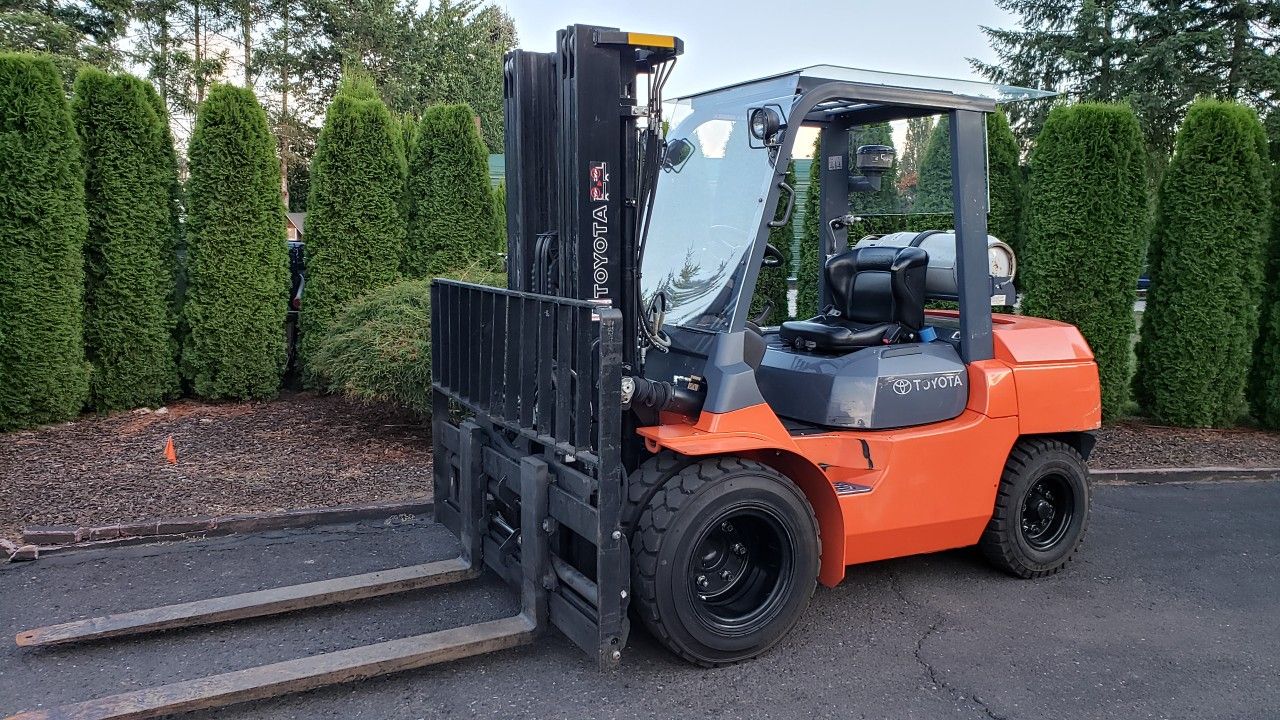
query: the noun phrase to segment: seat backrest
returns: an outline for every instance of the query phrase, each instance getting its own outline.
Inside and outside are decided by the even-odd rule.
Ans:
[[[861,247],[831,257],[824,267],[834,306],[848,320],[858,323],[899,323],[905,330],[918,331],[924,326],[925,287],[928,253],[917,247]]]

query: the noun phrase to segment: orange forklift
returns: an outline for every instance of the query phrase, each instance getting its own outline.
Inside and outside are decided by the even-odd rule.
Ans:
[[[506,58],[504,91],[508,204],[508,289],[436,279],[431,292],[435,515],[461,540],[454,560],[85,620],[19,633],[18,644],[36,646],[134,634],[278,613],[461,581],[492,571],[520,592],[521,612],[508,618],[23,714],[16,718],[140,718],[211,707],[355,680],[524,644],[553,627],[608,669],[621,663],[633,617],[672,652],[703,667],[743,661],[768,650],[800,621],[817,583],[834,587],[852,564],[976,545],[998,568],[1031,579],[1064,569],[1081,543],[1090,509],[1087,459],[1101,416],[1097,366],[1082,335],[1069,324],[991,312],[992,304],[1012,304],[1014,257],[987,233],[986,116],[1001,103],[1048,97],[1044,91],[825,66],[810,67],[663,103],[662,88],[684,46],[678,38],[576,24],[560,32],[553,53],[515,51]],[[858,193],[876,191],[895,160],[892,147],[854,143],[867,125],[940,114],[951,126],[953,227],[849,240]],[[821,191],[821,314],[773,326],[748,311],[759,272],[786,262],[768,232],[790,223],[796,195],[784,175],[805,126],[822,134],[810,179]],[[930,300],[952,300],[959,310],[926,310]]]

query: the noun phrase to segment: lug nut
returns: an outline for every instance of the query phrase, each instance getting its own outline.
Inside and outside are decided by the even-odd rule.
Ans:
[[[732,551],[737,555],[741,556],[746,554],[746,549],[744,545],[740,543],[734,543],[731,547]]]
[[[732,533],[734,529],[732,523],[726,521],[721,524],[721,530],[726,533]]]
[[[699,587],[704,588],[708,587],[709,581],[705,575],[700,575],[696,577],[696,582]]]
[[[722,579],[727,581],[731,578],[731,574],[729,570],[721,570],[720,576]]]

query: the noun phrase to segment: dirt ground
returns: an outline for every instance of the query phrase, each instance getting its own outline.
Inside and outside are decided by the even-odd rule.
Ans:
[[[140,410],[0,435],[0,537],[16,539],[23,526],[69,524],[86,526],[171,517],[204,516],[402,500],[430,496],[431,458],[429,433],[419,422],[384,409],[311,393],[292,393],[270,402],[213,404],[181,400],[158,412]],[[168,464],[163,449],[171,436],[179,462]]]
[[[429,433],[421,423],[389,410],[311,393],[291,393],[271,402],[214,404],[181,400],[160,411],[142,410],[0,435],[0,538],[17,539],[24,525],[98,525],[163,518],[218,515],[425,498],[430,496],[431,455]],[[1248,429],[1214,430],[1164,428],[1126,420],[1100,429],[1091,467],[1112,469],[1184,466],[1280,467],[1280,434]],[[168,464],[163,449],[168,438],[173,437],[178,463]]]

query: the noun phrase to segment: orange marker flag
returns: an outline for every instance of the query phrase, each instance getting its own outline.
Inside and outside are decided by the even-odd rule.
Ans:
[[[173,439],[172,436],[169,436],[165,445],[164,452],[165,456],[170,464],[177,464],[177,457]]]

